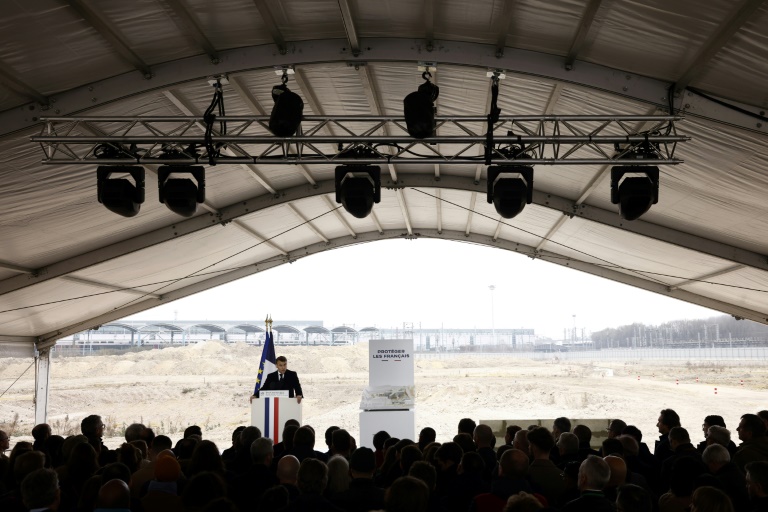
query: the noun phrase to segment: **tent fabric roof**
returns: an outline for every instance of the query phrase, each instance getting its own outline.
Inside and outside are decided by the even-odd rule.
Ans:
[[[761,322],[768,322],[768,218],[764,200],[768,187],[767,135],[768,75],[768,8],[763,1],[625,0],[583,2],[522,0],[517,2],[464,1],[242,0],[104,0],[97,2],[9,2],[0,21],[0,261],[0,342],[36,342],[42,348],[65,336],[312,254],[353,244],[405,236],[467,241],[503,248]],[[372,215],[362,220],[334,211],[333,165],[219,165],[207,171],[207,201],[193,218],[183,220],[158,203],[156,187],[149,186],[140,215],[126,220],[97,204],[94,166],[41,164],[44,154],[29,138],[41,132],[41,116],[201,116],[212,98],[208,76],[227,72],[230,82],[224,89],[228,115],[259,115],[272,108],[271,87],[278,83],[273,66],[296,66],[288,86],[305,100],[305,115],[401,115],[403,97],[421,84],[417,61],[437,61],[438,113],[444,116],[485,115],[488,99],[487,68],[505,69],[498,102],[505,115],[643,115],[664,113],[670,87],[684,91],[671,99],[686,117],[677,130],[693,139],[676,150],[684,164],[662,168],[660,200],[640,221],[622,221],[610,199],[606,167],[556,166],[536,169],[534,201],[516,218],[504,223],[484,198],[486,171],[483,165],[398,165],[386,170],[403,188],[384,191]]]

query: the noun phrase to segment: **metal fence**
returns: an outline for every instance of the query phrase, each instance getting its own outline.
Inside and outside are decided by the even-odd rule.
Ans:
[[[556,352],[536,351],[522,352],[417,352],[417,358],[430,359],[441,359],[462,356],[470,356],[474,358],[494,358],[523,359],[545,361],[660,361],[726,361],[730,364],[741,365],[758,365],[765,364],[768,359],[768,347],[743,347],[727,348],[701,348],[667,349],[646,348],[640,349],[615,349]]]

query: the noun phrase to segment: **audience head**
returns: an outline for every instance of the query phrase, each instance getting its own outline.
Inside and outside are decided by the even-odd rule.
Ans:
[[[310,428],[306,426],[295,429],[295,433],[292,438],[293,442],[285,445],[288,446],[302,447],[310,449],[314,449],[315,443],[315,432]],[[288,431],[288,428],[284,429]]]
[[[625,462],[622,458],[608,454],[604,459],[608,466],[610,471],[610,477],[606,487],[611,488],[616,488],[626,483],[628,470]]]
[[[140,440],[143,440],[146,444],[147,446],[151,446],[153,441],[156,436],[152,428],[147,427],[141,432],[140,436]]]
[[[416,478],[424,482],[431,493],[435,489],[437,480],[437,473],[435,467],[427,461],[416,461],[411,467],[409,471],[408,476]]]
[[[332,438],[333,432],[340,429],[340,427],[336,426],[331,426],[326,429],[325,434],[325,442],[329,450],[331,450],[333,445]]]
[[[622,434],[632,436],[638,443],[638,444],[642,442],[642,433],[636,426],[632,425],[628,425],[627,427],[623,429]]]
[[[202,439],[202,431],[200,427],[196,425],[191,425],[193,426],[190,426],[185,429],[183,437],[187,438],[194,435],[199,437],[199,439]]]
[[[198,441],[195,436],[191,436],[193,437],[183,438],[178,440],[174,448],[174,451],[179,460],[187,460],[191,459],[193,453]]]
[[[45,508],[53,510],[57,510],[60,500],[60,493],[57,473],[50,469],[37,469],[26,476],[21,484],[21,496],[24,506],[28,509],[36,509]]]
[[[418,441],[418,446],[422,451],[429,443],[435,442],[436,438],[436,432],[433,428],[429,427],[425,427],[420,431]]]
[[[448,442],[442,444],[437,450],[435,454],[438,469],[444,471],[453,466],[458,466],[464,453],[461,448],[457,443],[452,442]]]
[[[691,495],[696,485],[696,479],[701,475],[706,473],[706,467],[699,461],[691,457],[681,457],[673,463],[670,475],[670,490],[672,494],[678,497],[687,497]]]
[[[210,503],[221,498],[226,498],[227,494],[226,484],[220,475],[212,472],[205,471],[194,475],[187,483],[184,487],[181,497],[184,510],[191,511],[204,509]]]
[[[172,447],[172,442],[170,438],[164,435],[159,435],[154,438],[152,443],[150,446],[150,451],[153,455],[155,459],[159,453],[165,450],[170,450]]]
[[[239,426],[233,431],[232,436],[232,446],[235,447],[237,446],[239,437],[241,433],[246,427],[244,426]]]
[[[31,433],[36,445],[39,443],[44,443],[47,438],[51,435],[51,428],[48,424],[42,423],[37,425],[32,429]]]
[[[43,468],[45,464],[45,456],[42,452],[36,451],[26,451],[16,457],[12,468],[13,474],[13,479],[16,484],[21,484],[25,477],[35,471]]]
[[[468,434],[472,436],[477,425],[475,421],[470,418],[464,418],[459,421],[458,426],[458,434],[464,433]]]
[[[533,495],[522,491],[517,494],[510,496],[507,501],[503,510],[503,512],[533,512],[544,508],[541,502]]]
[[[285,510],[289,504],[289,498],[290,496],[287,488],[281,485],[276,485],[265,490],[258,502],[258,506],[254,510],[271,511]]]
[[[746,484],[748,493],[751,498],[763,498],[768,497],[768,461],[754,461],[746,464]]]
[[[98,509],[130,509],[130,490],[127,483],[119,479],[112,479],[103,484],[99,490],[96,504]]]
[[[538,427],[528,432],[527,438],[530,448],[530,452],[533,458],[548,458],[551,451],[554,445],[554,440],[550,432],[544,427]]]
[[[345,458],[341,455],[334,455],[329,460],[327,464],[328,474],[328,480],[326,488],[326,492],[330,495],[334,495],[341,492],[345,491],[349,488],[350,478],[350,473],[349,464]]]
[[[573,428],[572,433],[577,436],[580,446],[585,447],[589,447],[591,442],[592,434],[591,430],[588,426],[584,425],[577,425]]]
[[[508,425],[505,430],[505,435],[504,439],[506,444],[511,446],[513,442],[516,433],[521,430],[521,427],[517,425]]]
[[[577,454],[579,450],[579,441],[578,437],[574,434],[569,432],[563,432],[559,437],[556,444],[559,450],[560,455],[568,455]]]
[[[10,436],[5,431],[1,430],[0,431],[0,454],[1,454],[8,450],[10,445]]]
[[[159,453],[156,460],[154,468],[154,473],[155,479],[159,482],[175,482],[181,477],[181,470],[180,465],[175,456],[171,450],[166,450]]]
[[[105,427],[100,416],[96,415],[90,415],[81,420],[81,430],[82,434],[90,439],[99,439],[103,436],[103,432]]]
[[[281,484],[291,484],[296,485],[298,477],[298,473],[300,466],[298,459],[292,455],[284,455],[279,460],[277,466],[277,475],[278,479]]]
[[[622,435],[617,438],[622,445],[624,457],[639,456],[639,444],[633,436],[627,435]]]
[[[274,454],[273,442],[271,438],[264,437],[260,437],[251,444],[250,453],[253,464],[268,466],[271,464]]]
[[[462,433],[455,436],[454,435],[453,442],[459,445],[463,452],[476,451],[477,447],[470,434]]]
[[[716,415],[709,415],[705,417],[702,426],[702,428],[705,438],[708,436],[708,431],[709,427],[713,426],[717,426],[725,428],[726,426],[725,422],[722,416]]]
[[[763,422],[766,428],[766,431],[768,431],[768,410],[762,410],[757,413],[757,415]]]
[[[333,451],[335,454],[339,454],[348,457],[351,452],[351,437],[348,431],[344,429],[338,429],[333,432],[332,437]]]
[[[297,485],[302,494],[313,494],[318,495],[322,494],[326,487],[328,482],[328,467],[322,462],[313,458],[307,458],[302,461],[299,468],[297,478]]]
[[[530,446],[528,441],[528,437],[529,431],[522,429],[515,433],[512,444],[513,448],[520,450],[527,454],[528,454],[530,450]]]
[[[224,465],[218,448],[214,442],[207,440],[203,440],[198,442],[192,455],[189,466],[189,476],[199,473],[209,471],[224,475]]]
[[[253,442],[258,438],[262,437],[261,431],[257,427],[253,426],[247,426],[241,433],[239,439],[240,447],[245,453],[249,453],[250,447]]]
[[[627,425],[623,420],[619,419],[613,419],[609,424],[607,430],[609,438],[616,438],[622,434]]]
[[[601,447],[601,452],[603,456],[619,454],[617,455],[624,456],[622,443],[616,438],[607,438],[602,442]]]
[[[515,479],[525,478],[528,470],[529,460],[527,454],[520,450],[516,449],[510,449],[503,454],[499,461],[499,477],[503,477]]]
[[[734,512],[733,506],[729,497],[722,491],[714,487],[704,486],[696,489],[693,494],[691,505],[691,512]]]
[[[709,427],[707,435],[707,444],[716,444],[728,447],[731,441],[731,433],[726,427],[714,425]]]
[[[685,428],[681,427],[674,427],[669,430],[668,437],[671,449],[676,450],[680,445],[690,444],[690,437],[688,432]]]
[[[675,411],[671,409],[664,409],[660,411],[660,415],[657,422],[657,426],[659,433],[664,434],[668,434],[670,429],[674,427],[680,427],[680,422],[679,415]]]
[[[476,426],[474,430],[473,436],[473,440],[478,448],[485,447],[492,447],[494,443],[495,439],[494,433],[490,426],[485,424],[481,424]]]
[[[115,479],[121,480],[130,486],[132,473],[128,467],[125,464],[118,462],[108,464],[101,469],[101,482],[103,483]]]
[[[707,467],[713,473],[730,462],[730,454],[726,448],[719,444],[708,445],[702,454],[702,461]]]
[[[136,471],[140,468],[142,458],[140,450],[134,445],[127,443],[123,443],[117,450],[117,461],[126,465],[132,473]]]
[[[350,458],[349,467],[352,478],[372,478],[376,468],[376,461],[374,452],[370,449],[365,447],[360,447],[353,452]]]
[[[402,448],[400,452],[400,466],[403,475],[407,475],[411,465],[416,462],[423,459],[423,455],[417,444],[412,444]]]
[[[476,452],[468,452],[463,454],[457,473],[473,476],[481,477],[485,468],[485,465],[481,456]]]
[[[559,417],[554,420],[552,430],[553,439],[557,440],[562,433],[571,431],[571,423],[569,419],[565,417]]]
[[[739,439],[743,441],[750,441],[765,436],[766,428],[762,420],[756,414],[744,414],[741,418],[741,420],[737,429]]]
[[[616,502],[616,512],[652,512],[653,506],[650,495],[641,487],[630,483],[619,487]]]
[[[591,490],[603,490],[609,481],[610,477],[610,469],[608,463],[599,457],[594,455],[589,455],[581,464],[579,470],[578,483],[578,487],[580,491]]]
[[[385,510],[388,512],[426,512],[428,505],[430,492],[427,486],[422,480],[408,476],[397,478],[385,493]]]
[[[391,437],[386,431],[380,431],[373,435],[373,442],[374,448],[378,451],[383,450],[385,441]]]
[[[138,423],[134,423],[126,427],[124,436],[127,443],[137,440],[141,439],[142,432],[146,429],[145,425]]]
[[[144,440],[140,439],[127,443],[133,446],[139,450],[141,459],[143,460],[148,458],[148,445]]]

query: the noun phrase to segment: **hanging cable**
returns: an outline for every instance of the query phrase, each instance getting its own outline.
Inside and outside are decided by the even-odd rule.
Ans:
[[[490,111],[487,116],[487,127],[485,151],[485,165],[491,165],[494,141],[493,136],[494,126],[499,120],[501,109],[498,108],[497,103],[499,88],[499,72],[494,72],[492,77]]]
[[[206,127],[205,134],[205,141],[206,149],[209,159],[209,165],[216,166],[216,158],[220,158],[220,151],[222,144],[214,146],[212,138],[213,128],[216,118],[214,110],[218,108],[218,116],[223,117],[226,115],[225,110],[223,92],[220,79],[217,79],[214,85],[214,95],[211,103],[205,112],[203,118]],[[226,121],[220,121],[219,126],[219,131],[220,135],[226,135],[227,131]]]

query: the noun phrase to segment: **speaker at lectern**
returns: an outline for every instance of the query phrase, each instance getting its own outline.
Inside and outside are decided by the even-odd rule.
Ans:
[[[251,403],[251,424],[261,430],[263,437],[272,438],[275,445],[282,440],[283,428],[287,420],[294,419],[302,424],[302,405],[294,398],[289,398],[289,391],[285,390],[260,390],[258,398],[254,398]]]

